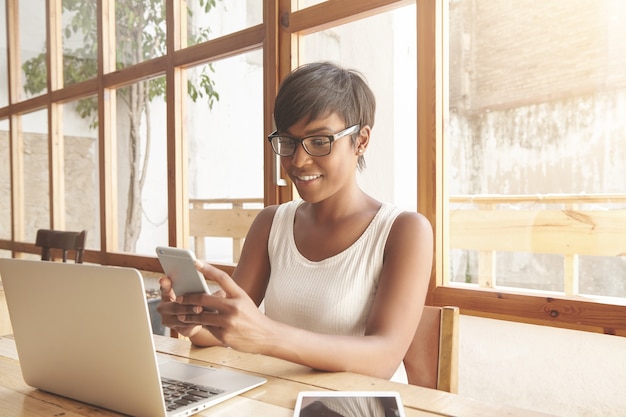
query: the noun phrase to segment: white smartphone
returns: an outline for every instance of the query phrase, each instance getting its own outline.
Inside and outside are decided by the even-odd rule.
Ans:
[[[186,249],[159,246],[156,249],[157,256],[165,273],[172,281],[172,287],[176,295],[183,295],[191,293],[203,293],[212,294],[218,290],[220,286],[214,285],[209,286],[203,276],[195,267],[195,255],[190,250]]]

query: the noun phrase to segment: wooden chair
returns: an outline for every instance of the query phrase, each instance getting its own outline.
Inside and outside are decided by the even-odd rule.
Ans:
[[[421,319],[412,342],[404,358],[404,362],[409,384],[432,388],[453,393],[458,393],[458,350],[459,338],[458,334],[459,322],[459,308],[450,306],[443,307],[425,306]]]
[[[75,263],[82,263],[85,245],[87,230],[84,230],[80,232],[39,229],[36,236],[36,246],[41,247],[42,249],[41,259],[45,261],[54,260],[54,251],[62,251],[62,258],[63,262],[67,262],[67,257],[68,251],[73,251],[75,256],[74,259]]]

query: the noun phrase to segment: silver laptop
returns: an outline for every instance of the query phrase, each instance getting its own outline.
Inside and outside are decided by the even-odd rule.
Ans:
[[[131,268],[10,259],[0,259],[0,278],[3,284],[20,364],[25,382],[32,387],[133,416],[188,416],[264,383],[265,379],[225,369],[196,366],[156,354],[142,277],[138,271]],[[193,384],[190,392],[178,394],[170,399],[170,390],[181,380],[187,384]]]

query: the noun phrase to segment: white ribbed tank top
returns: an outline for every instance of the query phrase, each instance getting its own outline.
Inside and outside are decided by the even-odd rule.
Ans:
[[[274,320],[319,333],[335,335],[364,335],[366,324],[376,291],[383,262],[384,248],[391,228],[396,218],[403,211],[390,204],[383,204],[363,234],[349,247],[341,253],[320,261],[310,261],[299,252],[294,241],[293,227],[296,210],[302,201],[296,200],[281,205],[277,208],[270,231],[268,245],[271,273],[265,297],[264,307],[266,315]]]

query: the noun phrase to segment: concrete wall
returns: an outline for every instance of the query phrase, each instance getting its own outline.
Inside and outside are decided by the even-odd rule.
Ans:
[[[450,0],[450,102],[453,107],[459,106],[472,111],[480,111],[516,107],[528,104],[587,94],[592,91],[626,85],[626,56],[624,49],[626,30],[623,20],[626,15],[626,3],[621,0],[520,0]]]
[[[615,0],[585,0],[559,1],[459,0],[450,2],[449,75],[450,110],[446,135],[449,155],[450,194],[604,194],[625,192],[626,164],[626,71],[626,26],[620,24],[626,17],[626,2]],[[528,253],[498,253],[497,275],[500,285],[563,292],[563,257],[558,255],[536,254]],[[626,297],[626,258],[580,256],[580,294]],[[477,282],[477,254],[467,251],[452,251],[452,280]],[[589,209],[595,210],[624,210],[624,204],[602,204]],[[511,205],[510,210],[525,210],[529,205]],[[536,204],[532,208],[541,209],[546,205]]]
[[[87,248],[99,248],[100,231],[99,226],[99,190],[97,164],[97,142],[93,138],[65,136],[65,183],[66,201],[65,230],[88,230]],[[24,133],[23,169],[29,174],[25,178],[24,186],[25,210],[25,241],[34,242],[37,228],[49,228],[49,192],[47,135],[36,133]],[[3,169],[0,178],[0,216],[0,238],[11,239],[10,218],[11,217],[9,171]],[[8,133],[0,131],[0,155],[8,155]],[[8,168],[8,164],[3,164],[3,168]]]

